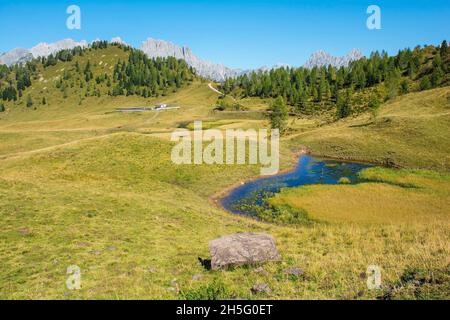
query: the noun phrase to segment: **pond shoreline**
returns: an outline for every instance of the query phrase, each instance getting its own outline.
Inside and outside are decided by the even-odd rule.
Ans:
[[[273,178],[278,176],[285,175],[290,173],[294,173],[298,168],[301,157],[307,155],[321,160],[328,161],[336,161],[346,163],[351,163],[364,164],[374,166],[382,166],[382,164],[376,162],[357,160],[353,160],[350,158],[340,158],[332,157],[316,154],[305,147],[302,147],[299,152],[294,152],[292,156],[295,164],[287,168],[280,171],[276,174],[271,176],[267,176],[259,175],[251,177],[245,180],[240,181],[228,186],[209,197],[209,201],[218,208],[219,208],[230,214],[236,215],[237,213],[232,211],[228,209],[224,206],[222,201],[230,195],[236,189],[244,185],[269,177]],[[245,216],[247,214],[240,214]]]
[[[233,184],[226,187],[226,188],[219,191],[209,197],[210,202],[212,202],[215,206],[220,208],[232,214],[236,214],[225,208],[222,204],[222,200],[225,198],[235,189],[250,182],[251,182],[267,177],[274,177],[285,174],[295,171],[298,165],[298,161],[301,156],[310,154],[308,149],[303,148],[299,151],[294,153],[292,157],[294,158],[295,165],[279,171],[277,174],[270,176],[259,175],[251,177],[245,180],[237,182]]]

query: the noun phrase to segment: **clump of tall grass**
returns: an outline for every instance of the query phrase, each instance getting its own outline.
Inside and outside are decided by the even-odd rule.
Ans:
[[[179,295],[180,299],[185,300],[219,300],[230,299],[235,298],[235,294],[225,286],[223,282],[217,279],[212,280],[214,281],[196,288],[191,288],[184,290],[180,290]]]

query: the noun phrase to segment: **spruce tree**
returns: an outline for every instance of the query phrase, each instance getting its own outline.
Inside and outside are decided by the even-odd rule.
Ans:
[[[337,101],[337,114],[338,118],[342,119],[347,117],[350,115],[351,109],[351,99],[352,91],[349,87],[349,89],[347,89],[344,97],[340,94],[338,94]]]
[[[440,48],[440,56],[444,59],[446,58],[449,52],[449,48],[446,40],[444,40],[441,45]]]
[[[399,88],[400,84],[401,75],[400,71],[396,68],[393,70],[388,72],[385,81],[386,96],[386,100],[391,99],[398,95]]]
[[[287,106],[283,98],[284,97],[278,96],[274,101],[271,106],[270,110],[271,112],[270,116],[271,126],[273,128],[279,129],[281,133],[285,132],[287,128],[287,123],[288,117],[289,115]]]
[[[30,94],[27,95],[26,106],[29,108],[33,106],[33,103],[32,98]]]

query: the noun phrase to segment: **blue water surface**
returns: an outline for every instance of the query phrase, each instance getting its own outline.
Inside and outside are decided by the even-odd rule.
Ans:
[[[351,185],[360,182],[358,172],[373,165],[353,162],[346,162],[335,160],[321,159],[308,155],[302,155],[295,170],[287,173],[274,176],[257,179],[244,184],[234,189],[225,197],[221,201],[223,207],[229,211],[238,214],[246,214],[253,215],[245,210],[243,204],[248,205],[261,205],[264,197],[271,194],[280,192],[282,188],[296,187],[304,185],[321,184],[338,184],[340,179],[343,177],[349,178]]]

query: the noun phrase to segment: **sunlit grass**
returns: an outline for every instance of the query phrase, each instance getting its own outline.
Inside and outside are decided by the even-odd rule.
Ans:
[[[307,186],[284,190],[270,201],[274,206],[286,205],[305,210],[311,219],[322,221],[343,223],[352,222],[408,225],[409,224],[449,224],[450,192],[450,175],[440,174],[424,171],[396,171],[376,168],[378,169],[368,169],[362,174],[363,178],[374,181],[353,185],[321,185]]]
[[[440,170],[450,170],[450,164],[450,103],[447,97],[450,93],[450,86],[437,89],[415,93],[400,97],[383,105],[376,118],[366,114],[353,118],[346,119],[333,124],[295,134],[287,140],[293,146],[300,144],[308,146],[314,154],[345,159],[351,159],[408,168],[420,168]]]
[[[176,166],[169,160],[172,144],[168,141],[173,130],[203,119],[206,128],[257,128],[269,126],[265,115],[257,113],[222,113],[213,111],[218,94],[209,89],[206,82],[196,81],[189,86],[165,97],[146,99],[137,96],[88,98],[63,98],[60,92],[52,88],[50,79],[61,73],[59,68],[48,68],[43,75],[44,80],[30,88],[37,102],[45,95],[50,103],[29,110],[20,102],[15,105],[7,105],[8,111],[0,115],[0,298],[90,299],[183,298],[176,289],[195,297],[211,286],[223,287],[227,298],[342,299],[377,298],[411,270],[418,270],[436,278],[437,282],[417,287],[410,283],[394,294],[393,298],[448,298],[449,218],[449,174],[420,170],[390,170],[374,168],[364,172],[363,177],[373,182],[358,185],[312,186],[283,191],[273,202],[303,208],[315,223],[286,225],[269,224],[227,213],[213,201],[218,193],[259,173],[259,166],[197,165]],[[366,115],[327,125],[315,118],[290,120],[292,132],[281,141],[281,161],[283,170],[294,163],[294,154],[304,145],[314,153],[342,158],[362,160],[443,171],[449,168],[449,109],[445,100],[449,87],[404,96],[383,106],[375,120]],[[256,273],[253,268],[239,268],[225,272],[209,272],[200,267],[196,257],[208,257],[208,240],[235,232],[269,232],[276,238],[283,261],[264,265],[265,273]],[[161,102],[177,105],[179,110],[127,114],[114,112],[114,108],[156,104]],[[384,286],[382,290],[369,291],[361,275],[372,263],[381,266]],[[82,290],[69,291],[65,285],[67,267],[73,264],[80,266],[82,274]],[[105,56],[89,55],[94,68],[108,68],[115,60],[127,58],[120,52],[105,52]],[[249,289],[257,282],[268,283],[273,293],[269,296],[253,296]],[[250,110],[264,110],[268,102],[248,97],[241,102]],[[283,274],[287,267],[299,267],[305,270],[305,275],[295,280]],[[199,280],[192,279],[195,274],[203,275]]]

